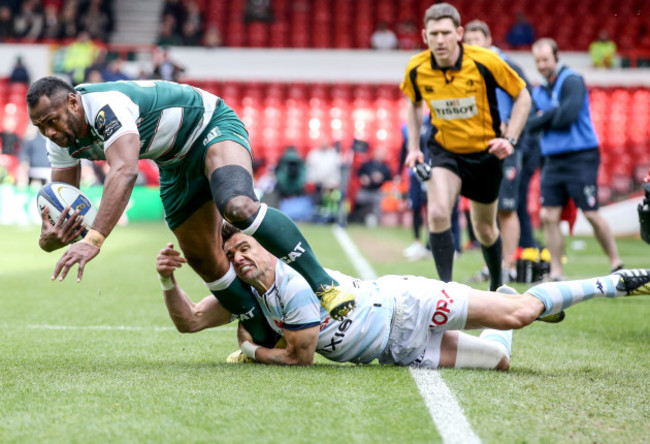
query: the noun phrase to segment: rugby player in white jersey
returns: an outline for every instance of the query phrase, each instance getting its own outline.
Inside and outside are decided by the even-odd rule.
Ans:
[[[519,295],[507,287],[509,294],[475,290],[465,285],[412,276],[384,276],[372,281],[360,281],[331,270],[342,285],[356,287],[357,307],[345,321],[332,320],[302,277],[268,252],[253,238],[226,224],[223,231],[224,249],[238,276],[251,285],[263,311],[272,327],[286,339],[286,348],[267,348],[254,343],[248,333],[240,326],[238,334],[241,350],[246,357],[268,364],[291,365],[312,365],[315,351],[331,360],[343,362],[368,363],[376,359],[381,363],[436,368],[440,367],[475,368],[508,370],[513,329],[521,328],[538,319],[563,313],[564,308],[594,297],[615,297],[650,293],[650,270],[623,270],[604,277],[575,281],[542,283]],[[160,276],[169,313],[179,332],[193,332],[230,322],[231,316],[214,298],[208,297],[194,304],[176,282],[173,271],[186,261],[169,243],[157,256],[157,270]],[[486,328],[478,338],[458,330]]]
[[[259,203],[253,188],[251,149],[245,127],[235,113],[219,97],[188,85],[159,81],[126,81],[79,85],[75,88],[57,77],[43,77],[31,85],[26,98],[31,122],[48,138],[47,149],[52,168],[51,180],[79,186],[82,158],[107,162],[110,168],[105,180],[101,205],[93,225],[81,242],[71,243],[81,232],[81,217],[73,224],[48,224],[46,210],[42,215],[42,229],[38,245],[48,252],[70,245],[56,264],[52,278],[63,280],[73,265],[78,264],[77,281],[81,281],[85,265],[99,254],[104,239],[110,234],[127,205],[137,176],[139,159],[151,159],[159,166],[162,200],[166,219],[190,265],[218,298],[252,328],[258,318],[259,338],[266,331],[273,337],[258,309],[248,287],[238,280],[232,267],[223,253],[219,229],[222,217],[253,236],[272,253],[286,261],[305,278],[333,317],[343,319],[354,306],[354,294],[340,289],[336,280],[323,269],[296,225],[284,213]]]

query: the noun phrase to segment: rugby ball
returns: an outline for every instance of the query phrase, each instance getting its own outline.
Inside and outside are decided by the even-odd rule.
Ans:
[[[59,219],[65,207],[71,206],[69,213],[65,215],[65,223],[77,209],[84,216],[83,225],[85,228],[78,240],[85,235],[94,222],[97,212],[96,208],[85,194],[77,188],[69,184],[61,182],[54,182],[46,184],[39,192],[36,201],[39,214],[47,207],[49,210],[48,219],[53,226]]]

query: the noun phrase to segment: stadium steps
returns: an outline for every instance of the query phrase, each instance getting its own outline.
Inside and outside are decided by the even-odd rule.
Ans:
[[[164,0],[116,0],[114,10],[116,17],[116,29],[113,33],[112,38],[112,43],[119,44],[152,44],[156,41]]]

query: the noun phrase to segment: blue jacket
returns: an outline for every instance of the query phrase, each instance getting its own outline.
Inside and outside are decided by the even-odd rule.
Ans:
[[[548,156],[597,148],[599,144],[590,116],[588,95],[585,89],[580,109],[576,119],[567,127],[559,128],[551,126],[546,128],[540,142],[542,156]],[[561,94],[563,84],[569,76],[576,76],[581,79],[580,75],[568,67],[563,67],[560,72],[557,79],[549,90],[541,85],[534,88],[532,97],[536,108],[545,112],[556,110],[560,107],[562,99]]]

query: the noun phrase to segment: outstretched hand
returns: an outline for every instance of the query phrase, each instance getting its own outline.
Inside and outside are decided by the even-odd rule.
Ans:
[[[166,247],[159,251],[156,261],[156,269],[159,275],[164,278],[169,277],[173,274],[174,270],[181,267],[183,263],[187,263],[187,259],[181,256],[180,252],[175,250],[172,243],[168,243]]]
[[[99,253],[100,249],[92,244],[85,242],[77,242],[69,247],[62,257],[58,261],[51,279],[54,280],[60,275],[59,281],[63,281],[67,275],[70,269],[73,265],[78,264],[77,282],[81,282],[86,263],[93,259]]]

